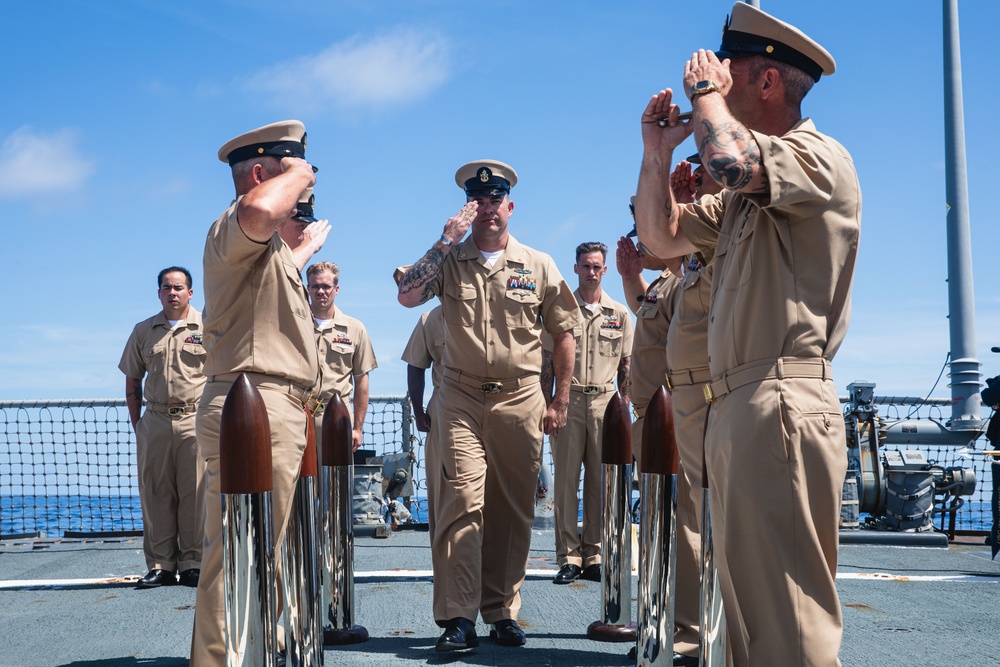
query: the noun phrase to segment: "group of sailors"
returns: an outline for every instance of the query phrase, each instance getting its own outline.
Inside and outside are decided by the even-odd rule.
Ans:
[[[662,384],[670,393],[680,459],[674,665],[698,664],[701,488],[711,487],[712,529],[733,665],[837,665],[843,624],[835,585],[839,508],[846,466],[844,426],[829,366],[847,329],[860,223],[860,189],[850,154],[801,115],[801,101],[813,84],[836,69],[830,54],[800,30],[742,2],[735,3],[718,51],[697,50],[682,68],[692,118],[682,121],[671,89],[655,93],[641,116],[643,152],[633,207],[636,230],[618,240],[616,263],[628,304],[615,303],[600,288],[607,266],[607,246],[591,241],[576,247],[577,290],[571,290],[549,255],[520,243],[509,231],[517,173],[503,161],[477,160],[459,167],[454,178],[466,199],[422,258],[396,270],[399,303],[416,308],[437,296],[441,306],[423,315],[403,355],[418,429],[425,431],[428,499],[434,575],[432,613],[442,631],[435,648],[444,653],[478,647],[477,619],[481,617],[496,644],[517,648],[529,640],[518,622],[544,437],[549,435],[555,463],[557,583],[600,577],[600,435],[605,407],[617,389],[632,400],[634,457],[662,442],[641,442],[642,422],[650,399]],[[205,534],[199,556],[189,535],[171,562],[148,559],[151,572],[200,569],[191,656],[194,667],[226,665],[220,489],[219,428],[223,403],[235,379],[244,373],[262,395],[270,424],[275,545],[281,545],[305,445],[322,366],[309,299],[337,290],[335,266],[321,263],[304,286],[300,273],[325,241],[330,225],[306,210],[317,171],[305,158],[305,127],[287,120],[240,135],[221,147],[218,158],[231,166],[237,198],[210,228],[204,249],[204,323],[174,316],[191,279],[175,267],[160,276],[162,330],[187,353],[203,359],[204,386],[196,408],[186,399],[177,415],[165,400],[164,422],[197,412],[193,455],[198,459]],[[122,362],[136,425],[142,392],[127,349]],[[699,153],[673,167],[675,149],[693,133]],[[577,531],[577,489],[584,469],[583,532]],[[433,394],[424,406],[424,368],[434,368]],[[373,358],[349,372],[356,380],[375,367]],[[365,413],[355,401],[356,446]],[[360,333],[342,333],[349,345],[359,344]],[[643,269],[659,272],[652,284],[644,282]]]

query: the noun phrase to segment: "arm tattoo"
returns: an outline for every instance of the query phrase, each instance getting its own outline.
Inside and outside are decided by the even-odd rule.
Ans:
[[[554,383],[554,377],[553,354],[543,350],[543,358],[540,377],[540,383],[547,405],[551,402],[553,393]]]
[[[707,121],[703,121],[702,126],[706,131],[700,145],[700,151],[708,153],[707,169],[715,179],[728,188],[739,190],[746,186],[752,179],[755,171],[761,164],[758,145],[740,123],[725,123],[718,127]]]
[[[617,379],[619,390],[623,395],[628,395],[630,388],[630,375],[631,357],[627,356],[621,358],[617,374]]]
[[[400,281],[399,286],[400,295],[422,288],[421,304],[433,297],[433,282],[439,275],[446,256],[442,251],[432,248],[407,271]]]
[[[142,383],[137,382],[133,386],[130,396],[133,398],[141,405],[143,397]]]

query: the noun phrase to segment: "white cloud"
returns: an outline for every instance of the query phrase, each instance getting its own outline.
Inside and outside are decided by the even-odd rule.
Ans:
[[[442,85],[449,78],[450,45],[439,35],[410,28],[398,28],[388,33],[367,39],[356,36],[331,46],[318,54],[280,63],[260,71],[245,82],[244,87],[256,93],[264,92],[274,95],[277,101],[292,101],[300,108],[311,103],[314,107],[367,108],[420,100]]]
[[[81,156],[77,147],[77,132],[68,129],[49,134],[39,133],[25,125],[3,139],[0,152],[0,197],[34,196],[39,193],[49,194],[77,190],[95,169],[94,162]]]

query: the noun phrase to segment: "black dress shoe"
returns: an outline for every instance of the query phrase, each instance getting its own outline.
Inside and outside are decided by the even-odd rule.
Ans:
[[[526,641],[526,635],[515,620],[511,619],[505,619],[493,624],[493,628],[490,632],[490,637],[502,646],[509,646],[513,647],[525,645]]]
[[[457,617],[449,620],[444,632],[436,642],[436,651],[441,652],[460,650],[478,647],[479,643],[475,630],[475,623],[465,618]]]
[[[593,564],[583,569],[580,574],[579,578],[584,580],[601,582],[602,570],[601,564]]]
[[[559,584],[567,584],[577,579],[581,573],[581,569],[578,565],[567,564],[562,567],[554,578],[552,583]]]
[[[196,568],[192,568],[181,572],[179,576],[179,584],[190,587],[198,587],[200,576],[200,569]]]
[[[160,569],[153,569],[137,583],[137,588],[142,589],[173,585],[177,583],[176,575],[172,572]]]

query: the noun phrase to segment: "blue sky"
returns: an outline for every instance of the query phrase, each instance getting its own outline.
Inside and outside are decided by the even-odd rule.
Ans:
[[[308,159],[318,166],[317,212],[334,226],[320,259],[338,262],[343,272],[337,306],[367,324],[381,365],[370,377],[373,395],[405,392],[405,366],[397,359],[419,313],[396,305],[392,269],[421,257],[465,198],[452,179],[457,166],[476,158],[507,161],[519,172],[511,230],[521,241],[550,253],[574,288],[573,249],[581,241],[615,242],[631,225],[626,204],[636,185],[641,148],[638,120],[649,96],[662,87],[680,87],[684,60],[697,48],[717,48],[729,2],[544,2],[466,3],[439,1],[206,0],[196,3],[139,0],[13,1],[5,3],[5,35],[0,45],[5,95],[0,110],[0,218],[7,239],[0,249],[5,318],[0,319],[0,399],[122,396],[119,356],[133,324],[158,311],[155,276],[164,265],[185,264],[195,275],[195,306],[201,308],[201,259],[206,230],[232,199],[232,179],[215,152],[229,137],[285,117],[304,120],[309,134]],[[761,8],[802,28],[836,56],[838,72],[820,82],[804,101],[804,113],[854,153],[865,202],[852,327],[833,365],[839,391],[853,380],[875,381],[880,394],[927,394],[949,350],[947,313],[941,3],[927,0],[905,4],[849,0],[832,3],[762,0]],[[998,143],[994,117],[999,104],[992,48],[995,14],[990,3],[966,2],[960,10],[978,353],[987,375],[1000,373],[1000,357],[988,351],[1000,342],[997,212],[990,207]],[[619,301],[623,295],[613,261],[604,287]],[[694,152],[691,140],[674,160]],[[934,395],[948,396],[944,380]]]

